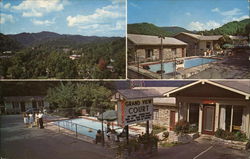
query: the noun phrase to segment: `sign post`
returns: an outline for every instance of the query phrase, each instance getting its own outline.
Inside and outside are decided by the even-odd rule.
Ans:
[[[146,133],[149,137],[149,120],[152,120],[153,118],[153,99],[134,99],[132,100],[122,100],[118,102],[118,124],[123,127],[125,126],[126,134],[127,144],[129,144],[129,129],[128,125],[140,122],[146,121],[147,123],[146,129]]]

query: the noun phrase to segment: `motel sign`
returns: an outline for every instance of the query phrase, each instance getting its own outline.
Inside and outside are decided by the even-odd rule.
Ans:
[[[118,106],[118,124],[122,126],[126,126],[132,124],[141,122],[154,119],[153,118],[153,100],[151,99],[137,99],[133,100],[126,100],[119,101]]]

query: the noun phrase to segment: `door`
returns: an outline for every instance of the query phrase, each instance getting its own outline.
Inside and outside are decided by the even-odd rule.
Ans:
[[[171,131],[174,130],[175,124],[175,111],[170,111],[170,129]]]
[[[203,105],[203,124],[202,129],[203,127],[202,133],[206,134],[210,134],[213,135],[214,133],[215,116],[215,105]]]

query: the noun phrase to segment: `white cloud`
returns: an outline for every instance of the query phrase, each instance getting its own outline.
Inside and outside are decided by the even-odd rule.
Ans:
[[[48,13],[56,11],[60,11],[64,9],[64,6],[62,1],[60,0],[42,0],[44,1],[38,0],[34,1],[30,0],[26,0],[24,1],[18,5],[11,7],[15,10],[22,11],[22,16],[27,17],[40,17],[44,15],[46,13]]]
[[[220,12],[219,8],[215,8],[210,11],[214,12]]]
[[[31,20],[34,25],[42,25],[49,26],[55,23],[55,19],[51,20],[53,21],[46,20],[42,21],[43,20],[38,20],[34,19],[32,20]]]
[[[248,15],[242,15],[244,16],[236,17],[230,17],[232,16],[227,17],[221,21],[223,21],[223,23],[227,23],[233,21],[240,21],[245,19],[250,18]]]
[[[0,24],[4,24],[6,22],[14,23],[14,19],[12,15],[1,13],[0,14]]]
[[[105,6],[101,8],[97,8],[92,14],[84,15],[69,16],[66,18],[69,27],[76,27],[81,30],[88,29],[92,29],[92,32],[108,32],[116,30],[125,30],[125,7],[124,0],[122,4],[121,2],[123,1],[119,0],[115,0],[117,1],[112,1],[112,4],[110,5]]]
[[[190,16],[191,16],[191,13],[190,12],[186,12],[185,15]]]
[[[210,11],[215,12],[216,12],[222,15],[223,16],[232,16],[241,15],[242,13],[240,9],[239,8],[235,8],[231,10],[226,11],[222,11],[218,8],[215,8]]]
[[[222,25],[214,21],[209,21],[205,23],[200,23],[202,22],[194,21],[196,22],[191,22],[188,26],[190,30],[194,30],[199,31],[204,30],[208,30],[217,28],[221,26]]]
[[[6,9],[9,9],[11,5],[12,4],[8,3],[4,5],[5,10]]]

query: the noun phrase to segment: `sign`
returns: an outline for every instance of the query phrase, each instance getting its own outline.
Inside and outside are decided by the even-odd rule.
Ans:
[[[203,99],[202,104],[215,104],[216,102],[217,101],[209,100],[204,100]]]
[[[118,124],[122,126],[124,126],[128,125],[153,119],[153,100],[151,99],[138,99],[136,100],[130,100],[124,101],[126,100],[120,101],[118,103]]]

